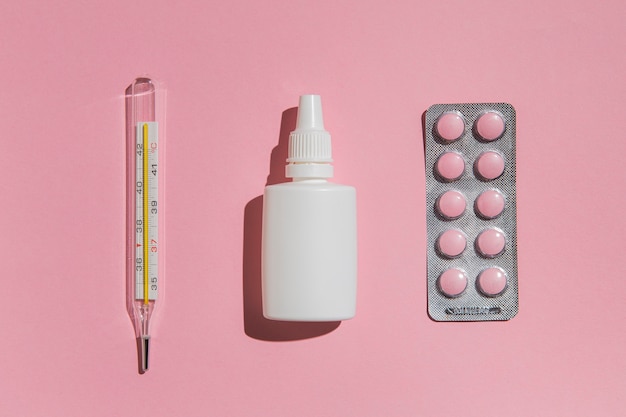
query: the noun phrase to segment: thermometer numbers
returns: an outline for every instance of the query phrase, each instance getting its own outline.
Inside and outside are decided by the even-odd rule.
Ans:
[[[135,299],[148,301],[157,299],[159,286],[158,269],[158,247],[159,237],[158,228],[159,200],[158,187],[158,127],[156,122],[139,122],[136,127],[135,206],[135,241],[136,245],[135,264]]]

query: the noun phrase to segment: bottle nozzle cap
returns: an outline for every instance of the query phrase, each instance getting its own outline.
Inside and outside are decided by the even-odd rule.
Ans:
[[[324,130],[324,125],[321,101],[321,97],[318,95],[302,95],[299,100],[299,104],[296,127],[295,131],[312,130]]]
[[[293,164],[324,164],[328,166],[324,170],[324,177],[328,177],[332,176],[332,167],[329,165],[332,161],[331,150],[331,138],[329,133],[324,128],[323,114],[322,110],[321,99],[319,95],[304,95],[300,97],[296,128],[290,135],[288,157],[287,177],[301,176],[307,169],[300,167],[294,169]],[[321,172],[319,167],[315,169],[311,168],[311,174],[306,176],[312,176],[319,177]]]

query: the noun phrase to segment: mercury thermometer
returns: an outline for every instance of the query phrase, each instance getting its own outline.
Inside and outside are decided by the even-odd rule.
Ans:
[[[139,360],[139,373],[147,372],[149,366],[150,334],[150,320],[153,314],[161,285],[162,269],[159,261],[161,256],[163,239],[162,226],[162,172],[162,153],[156,109],[157,93],[153,80],[147,78],[137,78],[127,90],[126,101],[127,129],[127,308],[135,329]]]

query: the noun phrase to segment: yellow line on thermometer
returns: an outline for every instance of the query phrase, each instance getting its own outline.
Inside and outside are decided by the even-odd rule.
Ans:
[[[143,239],[144,269],[144,304],[149,305],[149,265],[148,258],[149,254],[148,241],[149,232],[148,231],[149,226],[148,215],[149,208],[148,207],[148,160],[148,124],[143,124],[143,184],[144,188],[143,197],[143,208],[144,228]]]

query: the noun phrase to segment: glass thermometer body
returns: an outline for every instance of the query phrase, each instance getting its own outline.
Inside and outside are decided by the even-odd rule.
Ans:
[[[159,135],[159,127],[157,110],[157,93],[154,83],[148,78],[137,78],[127,90],[126,100],[127,134],[127,271],[127,308],[135,329],[139,358],[139,372],[143,374],[148,368],[148,358],[150,342],[150,320],[154,311],[159,294],[161,283],[162,246],[163,234],[161,209],[162,205],[162,176],[161,172],[163,155]]]

